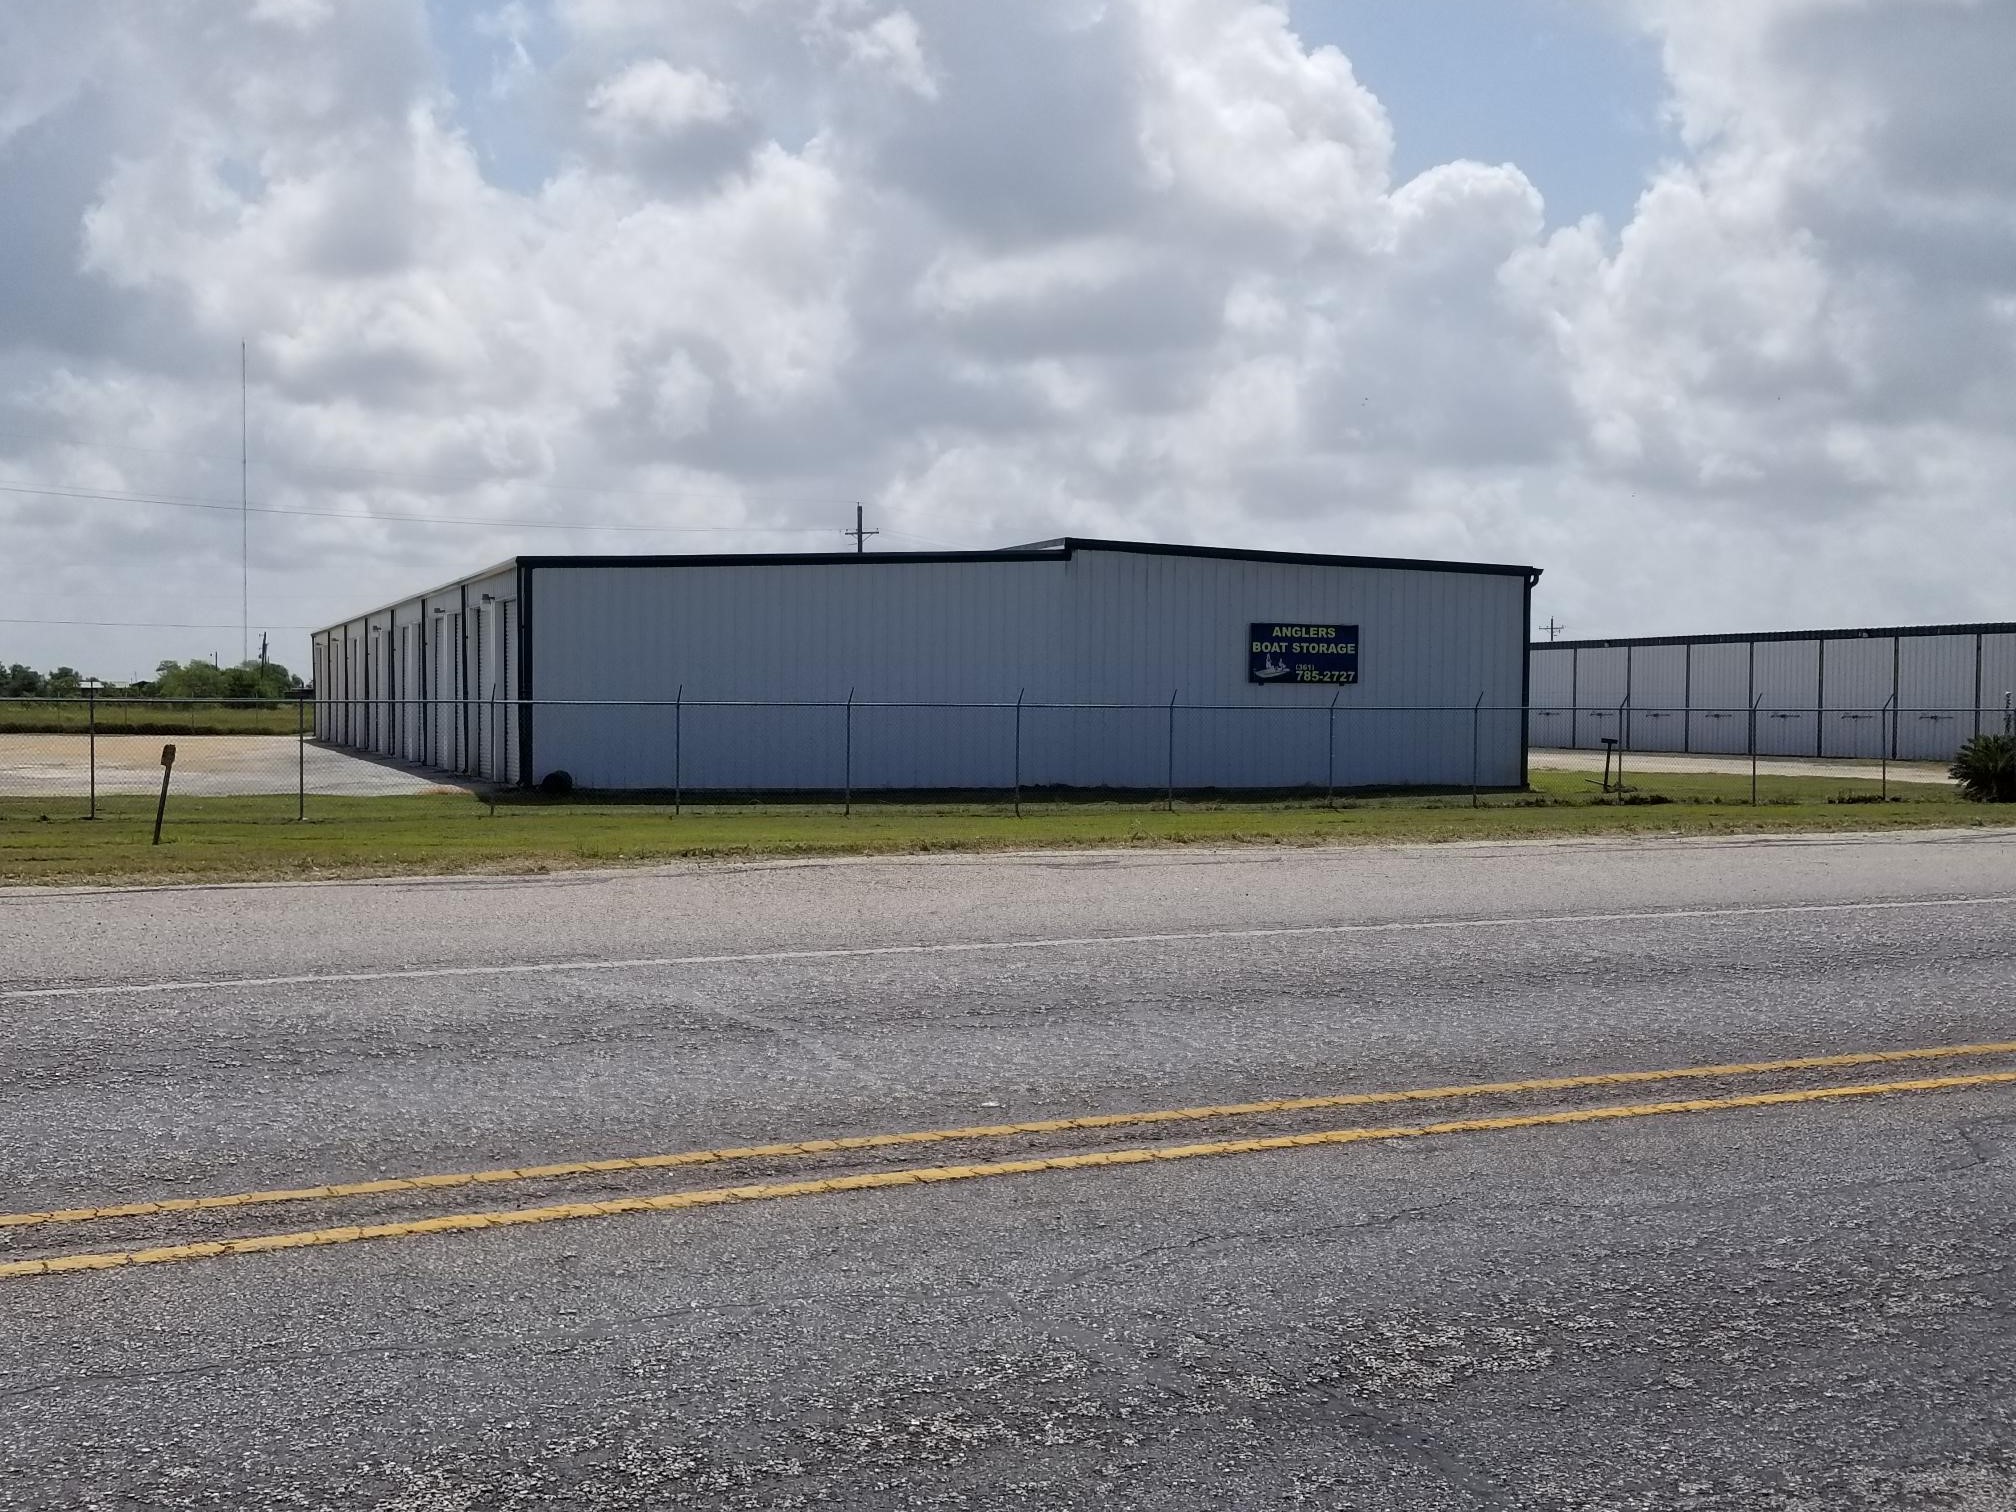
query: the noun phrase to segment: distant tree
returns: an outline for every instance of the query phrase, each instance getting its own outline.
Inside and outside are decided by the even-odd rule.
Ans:
[[[70,666],[59,666],[46,678],[45,689],[47,696],[58,698],[69,698],[81,696],[82,692],[83,675]]]
[[[42,696],[45,690],[45,680],[42,675],[26,665],[16,663],[0,669],[0,696],[13,697],[33,697]]]
[[[249,661],[225,670],[198,658],[187,662],[163,661],[157,666],[154,689],[158,696],[169,698],[216,698],[270,700],[282,699],[301,685],[299,679],[280,663]]]

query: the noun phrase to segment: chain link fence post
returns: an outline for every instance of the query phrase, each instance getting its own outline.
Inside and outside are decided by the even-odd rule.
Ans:
[[[1481,709],[1485,694],[1480,691],[1472,710],[1471,747],[1471,793],[1473,810],[1481,806],[1480,787]]]
[[[307,741],[307,719],[306,714],[308,699],[304,696],[297,696],[297,822],[305,822],[305,753]]]
[[[1167,745],[1165,779],[1165,804],[1167,811],[1173,814],[1174,808],[1175,734],[1175,707],[1179,690],[1172,690],[1167,719]]]
[[[1758,756],[1757,743],[1758,729],[1757,718],[1758,710],[1761,705],[1762,695],[1757,695],[1753,700],[1749,709],[1748,722],[1749,731],[1748,742],[1751,770],[1751,803],[1754,808],[1758,803]]]
[[[844,779],[843,814],[851,818],[852,792],[852,739],[855,690],[851,686],[846,705],[844,732]]]
[[[683,681],[678,687],[675,697],[674,714],[674,804],[675,818],[683,813]]]
[[[1022,818],[1022,785],[1021,776],[1023,704],[1027,688],[1018,689],[1018,696],[1014,709],[1013,732],[1013,802],[1015,817]]]
[[[87,701],[89,788],[89,800],[88,819],[96,820],[96,789],[97,783],[96,758],[96,688],[88,682],[85,689]]]
[[[1332,811],[1336,808],[1335,791],[1335,750],[1336,712],[1341,693],[1341,687],[1333,691],[1333,697],[1326,716],[1326,804]]]
[[[1885,735],[1881,727],[1877,728],[1877,739],[1883,743],[1883,802],[1889,802],[1889,760],[1892,751],[1897,745],[1897,696],[1892,694],[1883,706],[1883,716],[1889,717],[1889,734]]]

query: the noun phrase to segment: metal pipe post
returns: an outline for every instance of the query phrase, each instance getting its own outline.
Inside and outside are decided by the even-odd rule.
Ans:
[[[1629,744],[1627,734],[1630,699],[1628,695],[1620,704],[1618,711],[1618,722],[1619,738],[1617,748],[1617,790],[1620,795],[1626,791],[1624,756]]]
[[[1165,777],[1165,805],[1168,812],[1173,812],[1175,730],[1175,709],[1178,690],[1173,690],[1168,708],[1167,743],[1167,761]]]
[[[1021,790],[1022,714],[1026,689],[1019,689],[1014,715],[1013,783],[1014,795],[1013,799],[1015,816],[1019,818],[1022,814]]]
[[[1762,695],[1758,695],[1752,701],[1749,713],[1749,752],[1751,760],[1751,805],[1756,806],[1759,802],[1758,789],[1757,714]]]
[[[306,697],[297,697],[297,822],[305,822],[305,785]]]
[[[850,686],[845,715],[844,755],[844,814],[851,817],[852,765],[852,727],[855,690]]]
[[[682,765],[683,749],[683,681],[679,686],[675,697],[674,712],[674,776],[675,818],[681,814],[683,807],[683,772]]]
[[[87,718],[89,728],[89,786],[90,790],[88,818],[96,819],[95,706],[95,687],[86,686]]]
[[[1335,810],[1335,715],[1338,701],[1341,696],[1341,687],[1333,692],[1333,698],[1327,714],[1327,728],[1326,803],[1331,809]]]
[[[1479,792],[1480,778],[1481,709],[1484,693],[1480,692],[1473,708],[1472,733],[1472,807],[1476,808],[1482,806]]]
[[[1885,709],[1891,733],[1888,738],[1883,738],[1883,733],[1879,728],[1879,737],[1883,739],[1882,760],[1881,796],[1887,802],[1887,775],[1896,724],[1896,711],[1897,695],[1894,691],[1885,704]]]

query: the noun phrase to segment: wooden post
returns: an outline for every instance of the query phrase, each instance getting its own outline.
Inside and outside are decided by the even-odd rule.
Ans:
[[[176,745],[168,744],[163,747],[161,756],[162,778],[152,839],[152,845],[160,845],[167,796],[176,752]]]

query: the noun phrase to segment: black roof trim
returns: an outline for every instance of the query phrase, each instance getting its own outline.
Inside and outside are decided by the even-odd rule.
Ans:
[[[1543,570],[1529,566],[1211,547],[1062,536],[1053,540],[994,550],[773,553],[646,555],[528,555],[511,558],[481,571],[330,624],[314,634],[327,634],[484,577],[515,569],[719,566],[864,565],[1064,561],[1082,550],[1120,553],[1319,566],[1523,577],[1530,588]]]
[[[1211,547],[1073,537],[1061,538],[992,551],[779,553],[641,556],[526,556],[515,559],[525,567],[625,567],[638,566],[913,564],[1018,561],[1054,561],[1087,550],[1121,553],[1324,566],[1516,576],[1536,580],[1541,570],[1530,566]]]
[[[1531,650],[1611,649],[1645,647],[1898,638],[2016,634],[2016,622],[1987,622],[1977,623],[1772,632],[1666,636],[1565,641],[1532,641]]]
[[[627,568],[636,567],[913,564],[1015,561],[1057,561],[1067,554],[1056,550],[1021,548],[1003,551],[869,552],[636,555],[524,556],[515,559],[520,566],[528,568]]]
[[[1129,553],[1306,565],[1364,567],[1362,568],[1515,576],[1536,581],[1543,570],[1533,566],[1339,554],[1304,553],[1234,548],[1225,548],[1074,537],[1064,537],[1051,544],[1069,551],[1082,549]]]

